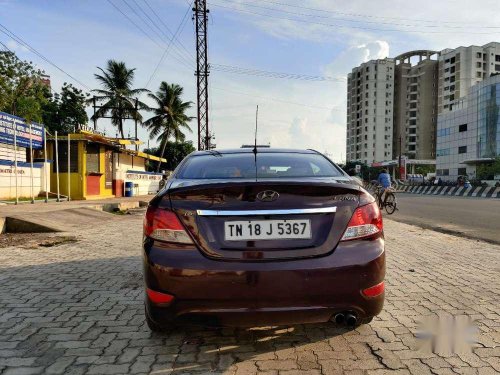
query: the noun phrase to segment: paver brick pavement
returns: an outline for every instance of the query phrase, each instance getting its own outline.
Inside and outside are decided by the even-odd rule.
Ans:
[[[456,237],[386,220],[387,280],[386,304],[382,313],[370,324],[351,330],[329,324],[305,325],[286,327],[261,327],[249,329],[182,327],[162,335],[150,333],[144,322],[141,264],[141,215],[119,216],[99,227],[83,226],[76,243],[66,243],[50,248],[23,248],[22,244],[0,249],[0,374],[147,374],[193,373],[237,374],[500,374],[500,246]],[[475,319],[479,331],[478,340],[469,353],[433,353],[429,350],[419,350],[420,341],[415,337],[424,316],[438,313],[447,316],[468,315]]]

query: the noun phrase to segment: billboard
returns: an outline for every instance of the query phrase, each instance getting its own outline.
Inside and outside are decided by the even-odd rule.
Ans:
[[[30,144],[30,139],[31,137],[33,149],[41,149],[43,146],[44,126],[38,123],[32,122],[31,127],[31,134],[29,124],[22,118],[2,112],[0,112],[0,143],[14,145],[14,133],[16,129],[16,133],[17,147],[24,147],[28,148]]]

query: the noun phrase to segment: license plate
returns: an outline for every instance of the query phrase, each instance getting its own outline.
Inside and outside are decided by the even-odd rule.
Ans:
[[[229,221],[225,222],[225,241],[256,240],[296,239],[311,239],[311,227],[310,220],[248,220],[246,221]]]

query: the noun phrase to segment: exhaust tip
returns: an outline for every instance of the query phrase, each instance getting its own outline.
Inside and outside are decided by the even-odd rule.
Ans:
[[[353,327],[357,324],[357,317],[354,315],[349,313],[345,316],[346,322],[347,325]]]
[[[343,324],[345,321],[345,317],[344,313],[338,313],[334,316],[334,320],[336,324]]]

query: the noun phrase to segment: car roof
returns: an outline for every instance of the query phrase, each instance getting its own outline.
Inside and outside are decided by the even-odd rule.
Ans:
[[[253,147],[244,147],[246,148],[224,149],[216,149],[205,151],[195,151],[190,155],[196,156],[203,155],[226,154],[251,153],[253,153]],[[257,147],[257,153],[289,153],[312,154],[320,154],[316,151],[311,149],[303,149],[281,148]]]

